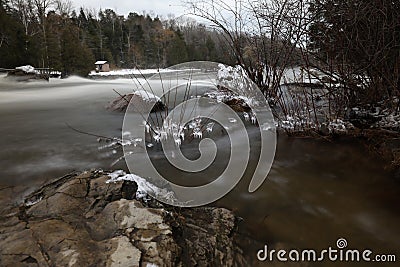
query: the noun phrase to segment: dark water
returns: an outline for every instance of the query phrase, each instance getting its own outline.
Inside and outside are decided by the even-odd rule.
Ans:
[[[289,248],[324,248],[335,246],[337,238],[346,238],[350,247],[363,249],[368,248],[377,253],[398,254],[400,245],[400,184],[390,172],[385,171],[383,162],[369,154],[363,146],[355,142],[345,141],[331,143],[326,141],[290,138],[280,135],[278,139],[276,159],[267,180],[258,191],[252,194],[247,193],[252,171],[257,162],[259,139],[256,134],[251,140],[253,151],[246,176],[234,190],[215,204],[232,209],[243,218],[242,228],[262,244],[276,245],[281,244]],[[112,149],[98,150],[100,145],[94,137],[77,133],[66,126],[67,124],[84,131],[106,136],[121,136],[123,114],[108,111],[104,108],[116,95],[112,89],[124,93],[131,92],[135,86],[132,80],[94,81],[74,77],[64,80],[53,80],[49,82],[11,83],[0,77],[0,147],[0,184],[22,184],[34,187],[46,180],[74,170],[85,170],[93,168],[110,169],[110,164],[121,155],[119,151],[112,155]],[[165,170],[178,182],[186,183],[189,178],[195,184],[208,180],[198,175],[189,177],[175,170]],[[217,176],[225,166],[223,155],[208,173]],[[163,167],[163,158],[154,153],[154,162],[159,161]],[[126,168],[122,161],[112,168]],[[223,149],[224,139],[219,139]]]
[[[279,244],[285,248],[314,248],[325,249],[329,246],[336,248],[336,241],[340,238],[344,238],[349,242],[349,248],[370,249],[376,253],[394,253],[398,255],[400,244],[400,216],[399,211],[400,183],[394,179],[392,175],[384,170],[384,163],[370,155],[362,145],[344,141],[332,143],[319,141],[288,138],[281,135],[279,139],[277,153],[273,168],[266,181],[259,190],[253,194],[245,193],[249,181],[244,181],[220,203],[226,207],[233,208],[245,219],[242,223],[250,229],[252,235],[258,237],[260,241],[266,244]],[[331,266],[342,266],[336,263]]]

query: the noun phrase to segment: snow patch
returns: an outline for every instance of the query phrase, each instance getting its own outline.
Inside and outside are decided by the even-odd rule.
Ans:
[[[30,207],[40,202],[41,200],[42,202],[43,197],[41,197],[33,201],[27,201],[25,205],[26,207]]]
[[[136,91],[135,91],[134,95],[141,97],[144,101],[151,102],[160,102],[161,100],[162,99],[149,92],[144,90],[138,90]]]
[[[107,72],[99,72],[93,71],[88,75],[91,76],[121,76],[140,75],[151,75],[159,73],[165,73],[176,72],[176,70],[164,69],[142,69],[144,70],[136,69],[122,69],[118,70],[114,70]]]
[[[151,196],[157,196],[157,198],[166,199],[172,201],[176,201],[176,199],[173,192],[165,188],[160,188],[149,182],[145,179],[141,177],[134,174],[127,174],[122,170],[118,170],[111,173],[107,175],[111,178],[105,183],[114,183],[122,181],[132,181],[136,183],[138,187],[136,194],[136,199],[145,199],[149,193]]]
[[[29,65],[24,65],[26,66],[21,66],[14,68],[17,70],[21,70],[25,72],[26,73],[38,74],[38,73],[33,66]]]
[[[345,124],[345,122],[339,119],[337,119],[329,123],[328,128],[330,133],[345,133],[347,130]]]

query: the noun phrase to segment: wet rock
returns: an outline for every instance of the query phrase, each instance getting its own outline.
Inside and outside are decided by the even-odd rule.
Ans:
[[[236,112],[249,112],[252,110],[251,109],[244,99],[240,98],[241,97],[228,89],[222,86],[217,86],[218,90],[206,92],[203,96],[206,97],[216,100],[218,102],[222,102],[230,107]]]
[[[231,98],[233,99],[229,99],[223,102],[229,106],[236,112],[250,112],[251,110],[251,108],[246,104],[244,100],[235,98]]]
[[[360,129],[368,129],[377,122],[382,118],[380,118],[372,115],[371,112],[372,111],[353,109],[349,109],[347,112],[346,117],[345,119],[349,121],[351,123],[356,127]]]
[[[154,201],[143,202],[135,198],[137,187],[134,182],[105,183],[110,178],[100,170],[82,173],[74,173],[52,181],[24,198],[23,204],[4,205],[1,211],[0,226],[0,266],[175,266],[244,266],[248,265],[238,244],[237,221],[232,212],[221,208],[205,208],[183,209],[167,206]]]
[[[111,101],[106,107],[109,110],[121,112],[123,112],[126,110],[133,95],[134,94],[128,94],[126,95],[122,95]]]
[[[148,100],[144,99],[139,95],[133,94],[127,94],[125,95],[121,95],[109,103],[106,107],[109,110],[121,112],[125,112],[127,110],[128,106],[131,106],[135,111],[145,113],[151,106],[152,108],[151,112],[156,112],[165,110],[165,105],[160,101],[156,101],[153,99]]]
[[[7,76],[7,79],[10,79],[21,82],[21,81],[36,80],[49,80],[49,75],[45,74],[36,73],[26,72],[22,70],[18,69],[16,69],[8,72]]]
[[[121,237],[113,238],[112,241],[113,245],[118,247],[115,250],[108,261],[108,265],[112,267],[116,267],[121,266],[121,267],[130,266],[134,267],[136,266],[140,266],[140,261],[142,254],[140,250],[133,246],[133,245],[127,237],[123,236]]]

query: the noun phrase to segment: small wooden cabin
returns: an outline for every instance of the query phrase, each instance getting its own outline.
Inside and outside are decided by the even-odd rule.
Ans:
[[[110,66],[108,62],[106,61],[97,61],[96,63],[95,61],[96,68],[96,72],[109,72],[110,70]]]

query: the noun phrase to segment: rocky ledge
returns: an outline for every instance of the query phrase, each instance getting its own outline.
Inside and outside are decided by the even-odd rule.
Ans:
[[[0,266],[249,266],[238,244],[237,220],[231,211],[221,208],[202,208],[182,209],[163,205],[152,199],[136,200],[137,183],[128,181],[113,183],[106,183],[110,177],[102,170],[80,173],[73,173],[52,181],[25,197],[22,204],[6,205],[2,203],[0,214]]]

